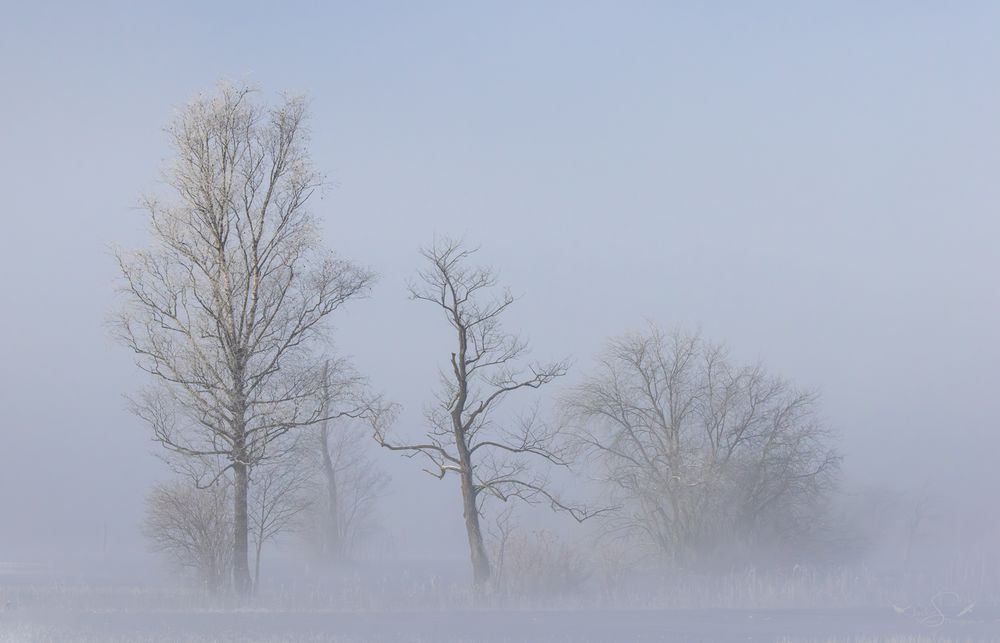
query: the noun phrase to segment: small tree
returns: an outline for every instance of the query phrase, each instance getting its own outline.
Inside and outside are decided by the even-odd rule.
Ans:
[[[186,479],[155,485],[147,497],[147,506],[143,529],[154,550],[163,553],[174,568],[193,572],[210,593],[220,593],[228,584],[232,559],[232,537],[231,486],[225,478],[207,489],[199,489]]]
[[[410,288],[411,298],[438,306],[453,331],[454,342],[447,369],[441,372],[436,404],[427,411],[428,429],[425,441],[409,444],[390,441],[382,425],[375,423],[375,438],[383,447],[425,457],[431,466],[424,470],[439,479],[451,474],[459,478],[465,524],[476,589],[484,588],[491,577],[491,566],[484,542],[481,524],[482,504],[490,497],[504,501],[515,498],[530,502],[544,501],[582,520],[592,514],[585,508],[566,505],[551,491],[546,472],[533,464],[568,466],[558,430],[540,422],[536,413],[501,423],[494,413],[500,402],[519,390],[538,389],[566,374],[566,362],[521,364],[528,347],[525,342],[501,330],[499,318],[515,300],[509,291],[494,292],[497,280],[492,268],[466,266],[474,251],[447,239],[421,251],[428,265],[419,272],[419,281]]]
[[[151,425],[156,440],[178,457],[223,463],[204,483],[231,471],[233,482],[233,578],[236,591],[245,596],[250,590],[247,504],[251,470],[271,456],[271,445],[287,432],[324,419],[316,403],[326,318],[344,303],[367,292],[374,275],[325,251],[306,205],[321,182],[306,150],[305,101],[290,97],[273,109],[254,102],[251,89],[222,86],[214,97],[200,97],[184,108],[168,131],[177,156],[164,177],[176,198],[171,204],[146,199],[154,247],[119,256],[126,304],[117,322],[118,336],[138,357],[138,366],[153,376],[153,385],[133,402],[134,411]]]
[[[726,547],[749,546],[763,542],[786,545],[805,536],[814,525],[815,511],[836,479],[840,458],[830,444],[830,434],[817,419],[815,394],[794,389],[788,382],[768,374],[761,365],[735,365],[722,347],[705,342],[697,335],[678,333],[669,335],[652,326],[648,333],[626,335],[612,340],[593,373],[568,397],[567,408],[575,421],[575,441],[601,464],[604,478],[614,500],[624,510],[615,514],[620,526],[641,534],[661,552],[676,562],[690,562],[699,557],[723,557]]]
[[[562,598],[579,592],[590,576],[591,570],[578,549],[551,531],[538,530],[529,533],[517,532],[509,534],[504,545],[502,562],[498,562],[496,571],[499,591],[512,598],[529,599],[541,599]]]
[[[312,501],[308,492],[309,482],[308,468],[297,461],[298,450],[293,444],[282,457],[276,458],[256,467],[252,472],[252,483],[248,503],[248,521],[254,549],[254,591],[259,587],[263,546],[282,533],[293,529],[298,519],[310,508]]]

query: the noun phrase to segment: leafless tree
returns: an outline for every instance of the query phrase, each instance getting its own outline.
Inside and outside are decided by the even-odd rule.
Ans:
[[[514,514],[516,506],[511,503],[491,517],[492,524],[488,524],[486,528],[486,534],[492,561],[492,574],[491,583],[494,588],[502,591],[506,584],[505,573],[508,567],[506,561],[509,546],[518,529],[518,523]]]
[[[922,484],[913,497],[904,502],[908,510],[904,520],[905,526],[905,537],[906,545],[903,565],[904,569],[909,569],[913,558],[914,547],[928,521],[935,512],[935,500],[931,483],[928,479]]]
[[[249,491],[248,508],[248,522],[254,548],[254,564],[253,587],[255,591],[260,585],[261,560],[264,545],[282,533],[294,529],[297,521],[310,507],[312,502],[309,492],[309,470],[297,461],[298,449],[293,445],[288,448],[285,456],[267,461],[255,467],[251,474],[252,484]]]
[[[374,460],[366,451],[366,441],[362,440],[364,426],[353,422],[354,418],[363,417],[371,424],[377,425],[391,420],[396,408],[367,391],[365,381],[343,360],[331,361],[324,365],[324,382],[320,402],[326,417],[343,415],[342,409],[349,409],[350,418],[322,420],[303,442],[303,462],[311,463],[312,481],[312,537],[321,561],[328,564],[336,563],[352,555],[363,537],[369,534],[374,526],[375,503],[388,484],[389,476],[378,469]]]
[[[410,289],[411,299],[429,302],[440,309],[454,333],[454,346],[447,369],[441,371],[436,403],[426,412],[429,427],[424,440],[405,444],[388,439],[383,426],[376,424],[375,439],[384,447],[423,456],[430,465],[425,471],[440,479],[451,473],[459,478],[475,588],[483,589],[491,577],[491,566],[484,543],[481,521],[482,504],[490,497],[504,501],[515,498],[529,502],[546,502],[556,509],[566,510],[580,521],[591,514],[586,508],[565,505],[550,489],[545,465],[568,466],[557,429],[541,421],[536,412],[498,422],[495,412],[500,402],[513,393],[541,387],[566,374],[566,362],[523,364],[527,343],[500,329],[499,318],[515,300],[508,290],[496,292],[497,277],[491,268],[466,265],[474,252],[458,242],[445,239],[420,252],[427,263]]]
[[[164,179],[176,197],[169,203],[147,198],[153,247],[133,253],[118,252],[126,304],[115,326],[123,343],[136,353],[138,366],[154,376],[153,385],[134,400],[134,410],[153,427],[155,439],[175,455],[224,463],[203,484],[232,470],[234,507],[233,578],[235,590],[245,596],[251,588],[248,561],[247,495],[251,469],[270,457],[270,445],[288,431],[324,419],[317,403],[321,352],[328,316],[349,300],[367,293],[374,275],[325,251],[306,205],[321,182],[307,152],[306,105],[300,98],[288,98],[274,108],[255,102],[251,89],[222,86],[214,97],[200,97],[184,108],[168,130],[176,155]]]
[[[207,489],[199,489],[186,478],[156,485],[148,495],[144,531],[154,550],[163,553],[175,568],[192,571],[211,593],[221,592],[227,586],[232,558],[232,523],[231,486],[225,478]]]
[[[323,464],[322,477],[326,493],[320,496],[324,502],[317,505],[323,512],[323,534],[322,554],[328,562],[336,562],[352,556],[365,537],[371,534],[376,527],[375,517],[376,502],[384,493],[389,481],[389,475],[377,468],[373,458],[366,454],[365,447],[355,427],[343,427],[337,431],[325,426],[320,431],[319,449]]]
[[[723,347],[704,342],[697,334],[667,334],[654,326],[646,333],[630,334],[612,340],[593,373],[567,398],[577,444],[597,459],[616,503],[624,509],[616,514],[618,526],[642,532],[653,545],[676,562],[691,562],[698,554],[718,555],[721,547],[734,545],[733,535],[740,535],[743,544],[766,535],[770,541],[787,542],[810,528],[810,512],[833,483],[841,460],[830,444],[830,434],[817,419],[815,394],[794,389],[788,382],[768,374],[760,364],[741,366],[734,364]]]

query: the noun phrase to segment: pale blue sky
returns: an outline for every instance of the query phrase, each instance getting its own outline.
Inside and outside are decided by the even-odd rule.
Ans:
[[[338,321],[339,341],[383,390],[406,405],[401,430],[417,430],[429,376],[447,345],[434,313],[406,300],[403,284],[416,264],[415,248],[436,234],[458,234],[484,246],[483,254],[524,298],[509,322],[531,336],[538,357],[573,355],[580,374],[608,335],[639,327],[645,318],[694,326],[805,386],[821,389],[828,421],[842,430],[848,473],[856,479],[941,480],[979,500],[997,489],[1000,340],[998,174],[1000,167],[1000,5],[993,3],[430,2],[426,3],[6,3],[0,12],[0,185],[2,192],[0,358],[0,551],[60,551],[73,538],[85,549],[99,546],[105,521],[118,544],[138,549],[137,520],[148,481],[164,476],[145,428],[123,411],[122,396],[138,375],[101,326],[114,301],[114,268],[106,245],[143,243],[143,219],[134,206],[170,153],[161,130],[177,106],[222,78],[251,81],[267,93],[305,91],[312,100],[314,155],[332,187],[314,206],[333,248],[378,270],[384,276],[371,301],[359,303]],[[399,507],[432,493],[431,517],[406,534],[391,522],[403,550],[441,537],[443,551],[461,538],[455,488],[423,478],[412,462],[387,459]]]

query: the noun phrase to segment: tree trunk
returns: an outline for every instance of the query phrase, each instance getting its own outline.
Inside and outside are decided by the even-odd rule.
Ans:
[[[480,591],[486,589],[491,577],[491,567],[482,534],[471,472],[467,466],[461,477],[464,511],[463,516],[465,521],[470,550],[470,554],[473,571],[473,584],[475,590]]]
[[[468,345],[466,328],[456,314],[455,323],[458,329],[459,351],[452,354],[452,362],[455,369],[457,389],[455,401],[451,411],[452,422],[461,470],[461,483],[463,498],[463,516],[465,521],[473,571],[473,585],[475,591],[480,592],[486,589],[491,577],[491,567],[484,544],[479,519],[471,453],[467,441],[468,427],[465,423],[464,413],[468,395],[468,374],[466,368],[466,358]]]
[[[251,579],[249,570],[248,551],[248,510],[247,506],[248,474],[246,464],[238,459],[233,467],[234,473],[234,530],[233,553],[233,584],[236,595],[244,597],[249,596],[251,589]]]
[[[325,556],[326,562],[338,562],[343,552],[342,524],[340,524],[339,497],[335,468],[329,452],[328,428],[325,424],[321,428],[321,440],[323,467],[327,485],[328,502],[326,520],[326,528],[323,543],[323,552]]]
[[[255,561],[253,581],[253,594],[256,595],[259,587],[261,563],[261,555],[263,538],[262,534],[257,541],[255,548]]]

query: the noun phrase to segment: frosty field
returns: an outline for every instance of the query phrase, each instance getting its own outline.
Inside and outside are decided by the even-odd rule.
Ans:
[[[299,641],[309,642],[402,641],[422,642],[609,641],[770,641],[885,640],[916,641],[1000,641],[1000,624],[984,622],[947,623],[932,629],[883,609],[828,610],[517,610],[485,610],[450,612],[310,612],[251,610],[194,610],[182,611],[148,610],[5,614],[0,630],[0,641],[37,643],[118,641],[165,642],[251,641],[272,643]]]
[[[4,608],[0,616],[0,643],[190,642],[194,643],[250,641],[258,643],[396,641],[412,642],[631,641],[770,641],[792,642],[891,641],[914,643],[929,641],[1000,641],[1000,604],[981,591],[977,601],[943,593],[910,603],[907,594],[926,592],[915,583],[906,590],[873,576],[844,570],[838,573],[793,577],[734,574],[715,582],[690,580],[657,590],[645,588],[645,602],[638,594],[613,597],[579,594],[558,599],[474,601],[461,584],[411,576],[410,584],[389,585],[385,578],[345,579],[335,588],[286,587],[240,607],[193,591],[92,585],[65,582],[0,584]],[[615,603],[645,607],[615,607]]]

